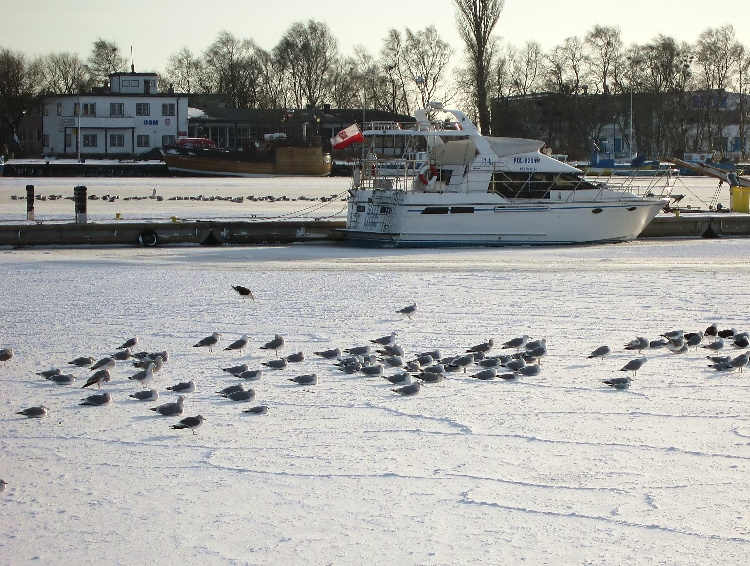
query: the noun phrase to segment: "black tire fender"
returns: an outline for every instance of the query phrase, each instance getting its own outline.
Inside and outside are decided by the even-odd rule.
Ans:
[[[139,235],[139,242],[142,246],[147,247],[154,247],[158,245],[158,236],[155,231],[150,230],[146,230]]]

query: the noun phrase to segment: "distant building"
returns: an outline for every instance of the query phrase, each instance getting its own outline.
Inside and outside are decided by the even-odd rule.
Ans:
[[[176,137],[188,135],[188,95],[171,92],[157,93],[157,73],[112,73],[109,85],[78,94],[44,96],[42,102],[42,154],[60,157],[77,157],[80,149],[80,158],[123,158],[139,155],[172,143]]]

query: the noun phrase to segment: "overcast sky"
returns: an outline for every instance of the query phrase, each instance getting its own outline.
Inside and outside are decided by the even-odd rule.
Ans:
[[[252,39],[262,48],[270,51],[294,21],[314,20],[326,23],[337,40],[341,54],[352,55],[354,45],[363,45],[372,55],[377,55],[388,30],[409,28],[415,32],[433,24],[441,37],[456,49],[454,63],[458,63],[462,48],[456,29],[453,0],[379,0],[373,3],[355,0],[221,0],[213,2],[204,0],[129,0],[122,2],[95,0],[0,0],[0,47],[35,55],[57,52],[74,52],[86,59],[94,41],[100,37],[115,42],[129,60],[131,47],[136,71],[163,71],[170,55],[188,46],[197,56],[215,40],[220,30],[226,30],[238,37]],[[705,0],[629,0],[625,2],[609,2],[586,0],[529,1],[525,0],[507,0],[494,33],[518,47],[531,39],[539,42],[545,52],[571,36],[583,37],[595,24],[620,27],[625,44],[648,42],[661,33],[693,44],[702,31],[735,22],[736,39],[750,48],[750,5],[742,0],[717,6]]]

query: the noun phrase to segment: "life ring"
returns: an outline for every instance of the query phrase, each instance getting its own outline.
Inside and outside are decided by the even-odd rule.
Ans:
[[[147,247],[154,247],[158,245],[158,236],[153,230],[147,230],[139,235],[139,242],[142,246]]]
[[[427,186],[431,180],[437,176],[438,171],[433,165],[429,164],[425,164],[419,171],[418,176],[419,182],[426,186]]]

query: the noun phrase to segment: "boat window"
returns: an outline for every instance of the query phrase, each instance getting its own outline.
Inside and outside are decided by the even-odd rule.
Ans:
[[[595,185],[575,174],[565,173],[561,174],[547,173],[518,173],[496,172],[489,187],[489,192],[495,192],[506,198],[546,199],[550,198],[550,190],[573,191],[583,189],[598,189]]]
[[[426,207],[422,212],[422,214],[448,214],[449,210],[449,207]]]
[[[446,184],[444,185],[449,185],[450,181],[453,171],[452,169],[439,169],[438,176],[438,180],[443,182]]]
[[[472,206],[455,206],[450,209],[451,214],[453,214],[474,213],[474,207]]]
[[[366,208],[364,205],[357,205],[357,212],[365,212]]]

